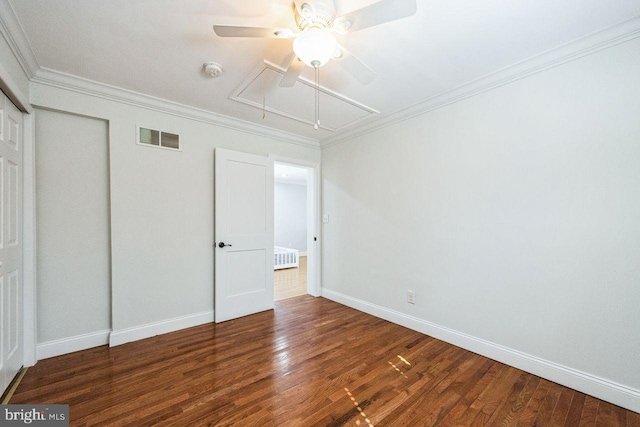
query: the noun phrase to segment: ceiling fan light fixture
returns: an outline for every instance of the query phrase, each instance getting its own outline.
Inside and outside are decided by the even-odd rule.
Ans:
[[[303,3],[300,8],[300,15],[305,18],[310,18],[314,15],[314,11],[313,7],[309,4],[307,3]]]
[[[317,67],[325,65],[334,55],[338,46],[335,37],[330,33],[319,28],[312,27],[306,30],[294,40],[293,47],[296,56],[305,64],[312,67]]]
[[[334,29],[340,34],[345,34],[351,27],[353,25],[351,21],[345,18],[338,18],[334,21],[333,25]]]

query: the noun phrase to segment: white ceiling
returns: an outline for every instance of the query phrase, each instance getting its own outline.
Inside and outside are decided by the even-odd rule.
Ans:
[[[269,72],[284,64],[291,50],[291,40],[267,39],[221,38],[214,34],[212,24],[290,27],[293,20],[290,0],[82,0],[10,0],[40,66],[221,114],[320,141],[325,141],[358,128],[376,125],[376,121],[485,76],[581,38],[637,17],[640,13],[640,0],[418,0],[417,15],[339,37],[339,42],[377,73],[377,78],[368,85],[361,85],[334,62],[321,68],[321,84],[327,91],[350,101],[341,103],[321,99],[321,121],[323,107],[329,107],[326,117],[342,118],[360,115],[359,110],[348,111],[355,104],[375,113],[364,113],[356,120],[336,120],[334,128],[315,130],[310,124],[280,115],[273,111],[292,110],[312,121],[314,100],[301,82],[291,89],[272,86],[264,96],[266,111],[261,108],[260,90],[250,86],[251,81],[266,70],[264,59],[275,65]],[[336,0],[338,11],[345,12],[371,4],[373,0]],[[205,61],[216,61],[225,69],[221,77],[212,80],[203,73]],[[231,100],[245,89],[252,103]],[[313,69],[306,68],[302,79],[313,80]]]

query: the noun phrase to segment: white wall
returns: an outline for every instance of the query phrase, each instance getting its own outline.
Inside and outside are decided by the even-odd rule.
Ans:
[[[306,185],[276,182],[274,188],[274,217],[275,221],[274,228],[274,237],[275,245],[278,246],[297,249],[302,252],[307,252],[307,192]]]
[[[37,274],[37,315],[39,344],[79,335],[111,329],[111,301],[109,203],[109,176],[108,129],[106,121],[37,109],[36,114],[36,140]]]
[[[324,225],[323,294],[368,309],[429,326],[435,331],[460,337],[462,343],[475,342],[520,358],[561,371],[563,366],[585,381],[620,392],[619,404],[640,408],[640,209],[640,39],[636,39],[323,150],[323,209],[332,220]],[[406,304],[406,289],[416,291],[416,305]]]
[[[170,330],[177,325],[187,325],[213,318],[213,152],[218,147],[264,155],[273,154],[285,157],[318,162],[321,155],[318,150],[163,112],[161,108],[146,108],[112,100],[107,96],[92,96],[42,83],[31,83],[31,100],[34,105],[107,120],[109,125],[112,269],[112,343],[119,343],[162,330]],[[156,129],[173,131],[180,134],[183,148],[179,153],[135,144],[135,128],[137,124]]]

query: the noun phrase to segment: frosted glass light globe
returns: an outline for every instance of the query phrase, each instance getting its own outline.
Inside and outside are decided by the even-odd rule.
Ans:
[[[306,30],[295,39],[293,44],[293,48],[296,55],[302,62],[311,67],[317,67],[325,65],[331,59],[337,48],[337,42],[334,36],[330,33],[321,29],[315,27]]]

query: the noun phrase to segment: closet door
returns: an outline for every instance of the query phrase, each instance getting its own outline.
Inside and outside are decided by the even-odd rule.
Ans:
[[[22,235],[21,231],[22,205],[22,133],[23,119],[22,114],[4,94],[0,93],[0,199],[1,206],[0,211],[0,329],[0,389],[4,391],[22,366],[23,350],[22,311],[23,307],[22,294]]]

